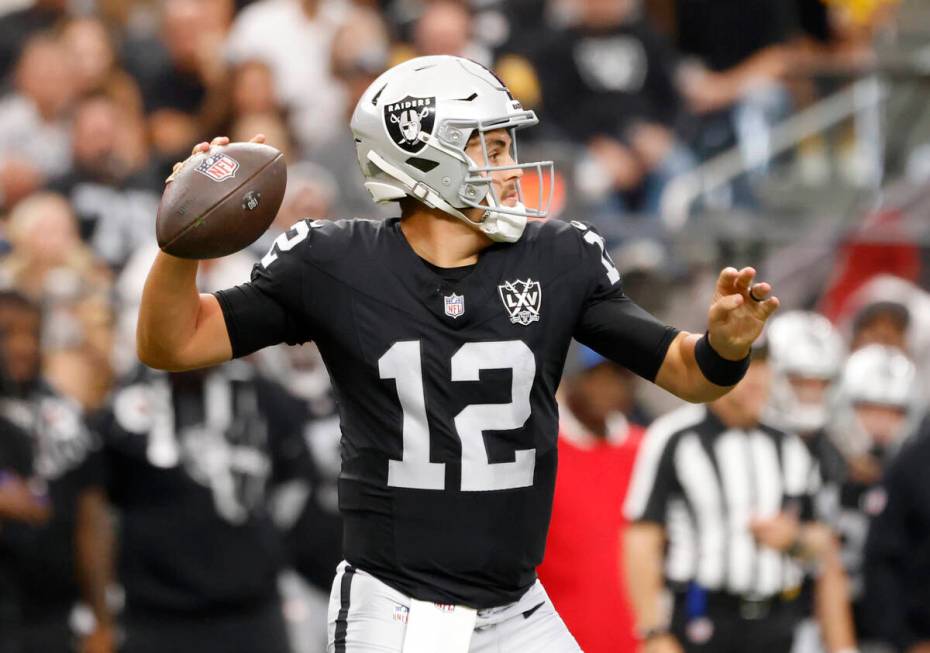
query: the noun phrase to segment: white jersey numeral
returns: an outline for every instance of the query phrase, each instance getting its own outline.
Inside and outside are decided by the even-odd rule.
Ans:
[[[461,489],[465,491],[490,491],[532,486],[535,468],[535,448],[515,450],[515,462],[490,463],[484,437],[484,431],[503,431],[521,428],[531,415],[530,394],[536,370],[534,355],[523,341],[512,341],[466,343],[451,359],[451,381],[479,381],[481,370],[508,369],[512,371],[511,402],[506,404],[483,404],[466,406],[454,419],[455,428],[462,442],[462,462]],[[389,460],[388,486],[435,490],[445,489],[445,464],[429,462],[429,437],[423,384],[420,341],[401,341],[393,345],[379,360],[380,378],[395,380],[403,415],[403,460]]]
[[[608,279],[612,285],[616,283],[620,280],[620,274],[606,250],[606,246],[605,239],[597,233],[591,230],[585,224],[575,221],[571,221],[572,226],[578,229],[584,233],[583,237],[586,242],[593,245],[597,245],[601,251],[601,261],[606,271]]]
[[[379,373],[381,379],[394,379],[403,415],[402,438],[403,447],[402,460],[389,460],[388,485],[394,487],[441,490],[445,487],[445,464],[429,462],[429,434],[422,377],[420,341],[401,341],[394,344],[379,360]]]
[[[310,232],[310,227],[306,221],[301,220],[293,225],[289,230],[279,235],[274,241],[267,254],[262,258],[261,263],[263,267],[267,269],[271,263],[278,259],[280,253],[288,251],[305,239],[306,239]]]

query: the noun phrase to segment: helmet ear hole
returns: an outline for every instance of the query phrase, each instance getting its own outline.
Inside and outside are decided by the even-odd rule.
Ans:
[[[419,170],[424,173],[428,173],[439,165],[438,161],[435,161],[419,157],[411,157],[406,160],[407,164]]]

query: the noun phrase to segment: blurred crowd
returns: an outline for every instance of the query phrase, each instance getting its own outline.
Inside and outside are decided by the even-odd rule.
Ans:
[[[135,356],[135,318],[146,271],[156,251],[152,228],[165,178],[195,143],[223,134],[240,141],[260,133],[285,154],[290,172],[286,198],[271,230],[251,248],[229,258],[203,263],[198,283],[205,292],[245,280],[274,238],[299,218],[383,217],[391,212],[373,205],[364,189],[347,123],[355,102],[381,71],[413,55],[461,54],[493,68],[525,106],[540,114],[540,124],[520,144],[557,161],[555,214],[603,223],[650,219],[670,179],[731,148],[741,148],[749,160],[765,146],[768,128],[874,64],[873,36],[887,24],[895,2],[853,0],[36,0],[0,15],[0,351],[3,351],[2,409],[0,409],[0,652],[210,650],[211,631],[190,634],[215,620],[227,641],[239,641],[244,650],[320,651],[327,593],[341,549],[335,496],[339,431],[324,365],[312,347],[267,351],[242,364],[193,375],[164,375],[141,369]],[[930,375],[930,342],[924,337],[930,299],[915,286],[860,282],[844,310],[831,315],[852,351],[874,342],[902,351],[897,367],[911,369],[906,400],[890,404],[898,425],[883,433],[845,425],[836,442],[840,469],[854,481],[876,486],[927,398],[919,383]],[[612,391],[594,410],[646,427],[661,409],[641,399],[622,372],[611,372],[582,395]],[[812,375],[785,368],[773,383],[773,402],[790,389],[803,404],[806,396],[828,397],[835,382],[846,389],[839,352],[829,371]],[[630,294],[646,306],[661,301],[650,253],[629,248],[619,251]],[[886,402],[845,394],[849,407],[829,408],[831,422],[848,418],[855,402],[886,406]],[[731,201],[753,204],[751,189],[733,188]],[[256,634],[242,634],[244,613],[262,624]],[[877,302],[894,285],[894,302]],[[284,643],[280,629],[289,628],[293,644]],[[267,643],[249,650],[249,637]]]

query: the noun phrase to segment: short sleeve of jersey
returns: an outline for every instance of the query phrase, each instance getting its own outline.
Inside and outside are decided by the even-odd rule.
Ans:
[[[645,436],[636,460],[623,510],[625,518],[632,522],[649,522],[665,526],[670,499],[679,489],[674,461],[676,439],[667,437],[666,433],[650,429]]]
[[[586,298],[574,335],[575,339],[607,358],[620,364],[649,381],[654,381],[668,349],[678,330],[664,324],[639,306],[624,294],[620,274],[606,250],[604,239],[591,227],[579,222],[572,222],[582,243],[582,266],[588,281]]]
[[[303,299],[304,256],[311,245],[311,223],[305,220],[298,223],[277,239],[266,256],[253,267],[250,282],[215,293],[223,312],[234,358],[242,357],[265,347],[283,343],[300,344],[311,339],[312,331],[307,322]]]

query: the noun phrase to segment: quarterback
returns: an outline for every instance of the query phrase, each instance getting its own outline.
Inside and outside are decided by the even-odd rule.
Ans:
[[[520,180],[525,173],[552,176],[552,162],[518,163],[515,132],[537,122],[490,71],[466,59],[435,55],[405,62],[384,73],[359,100],[351,124],[366,185],[376,202],[400,202],[402,217],[385,221],[349,220],[300,221],[278,238],[244,284],[211,295],[196,292],[197,263],[159,253],[146,282],[137,333],[139,358],[154,368],[181,370],[217,364],[278,343],[316,342],[328,368],[339,403],[342,435],[339,500],[345,523],[344,558],[335,579],[330,606],[330,652],[461,653],[565,653],[579,650],[535,576],[542,559],[555,482],[558,416],[554,396],[572,337],[685,400],[704,403],[725,394],[746,372],[751,345],[778,304],[767,283],[754,283],[754,269],[724,269],[719,276],[705,335],[690,334],[662,324],[625,296],[618,273],[598,233],[581,222],[527,220],[545,215],[545,198],[532,209],[523,204]]]

